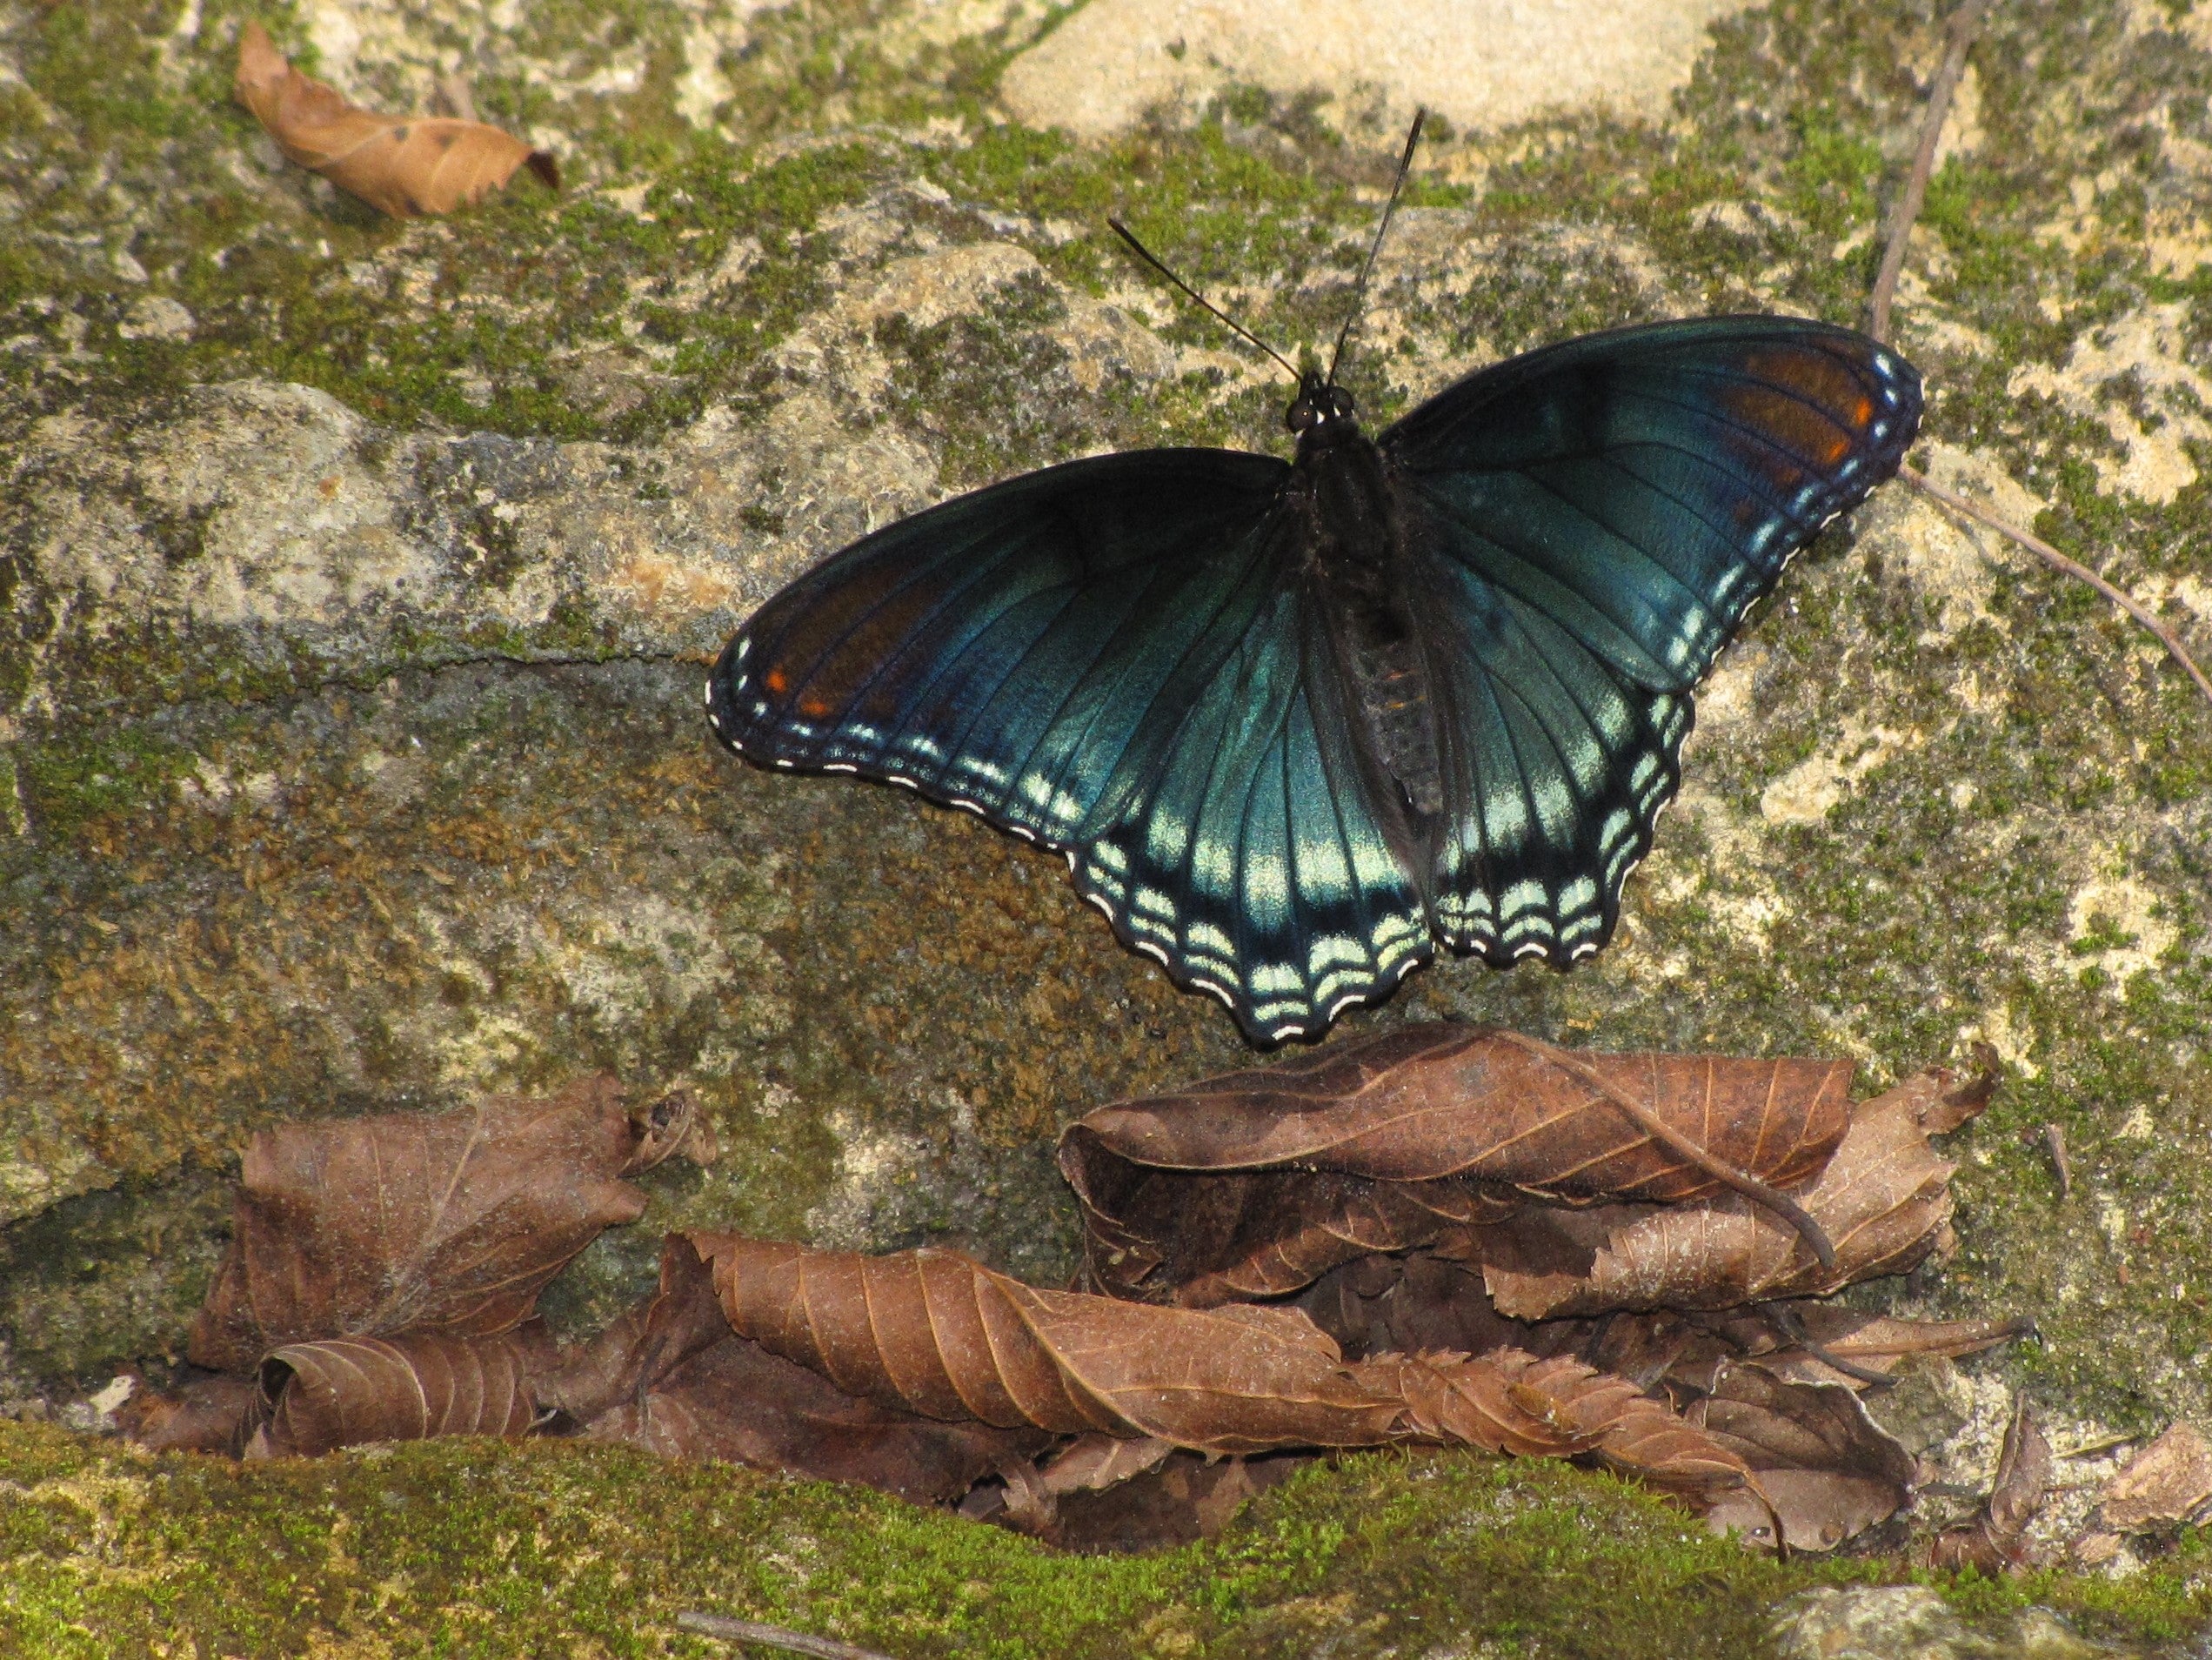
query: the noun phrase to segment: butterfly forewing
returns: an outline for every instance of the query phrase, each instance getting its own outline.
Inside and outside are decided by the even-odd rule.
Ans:
[[[1284,463],[1232,452],[1159,451],[1071,463],[961,498],[863,539],[774,598],[727,646],[708,686],[709,712],[724,740],[756,760],[902,781],[1068,853],[1079,891],[1109,914],[1124,940],[1222,998],[1255,1039],[1321,1028],[1327,1010],[1383,991],[1433,948],[1414,881],[1370,809],[1360,758],[1297,563],[1302,553],[1280,509]]]
[[[709,713],[724,740],[763,764],[854,772],[910,784],[940,799],[972,807],[1024,833],[1064,845],[1094,804],[1153,696],[1206,635],[1206,619],[1254,556],[1248,546],[1288,470],[1273,459],[1228,452],[1166,451],[1097,458],[1032,474],[950,501],[864,539],[777,594],[727,646],[708,685]]]
[[[1689,690],[1788,560],[1824,523],[1894,472],[1918,422],[1919,382],[1910,366],[1862,336],[1801,319],[1746,318],[1655,325],[1573,340],[1470,377],[1418,409],[1379,438],[1401,498],[1409,588],[1440,621],[1424,637],[1447,798],[1430,900],[1446,940],[1500,961],[1535,954],[1562,963],[1595,949],[1612,933],[1624,877],[1647,849],[1657,814],[1678,783],[1680,745],[1690,725]]]

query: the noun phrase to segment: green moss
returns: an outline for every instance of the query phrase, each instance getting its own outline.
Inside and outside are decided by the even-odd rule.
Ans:
[[[119,727],[63,742],[32,739],[17,746],[17,783],[29,819],[43,834],[66,837],[88,819],[134,813],[166,796],[177,780],[192,774],[196,759],[190,751],[141,727]]]
[[[687,1608],[758,1618],[916,1657],[1146,1657],[1373,1656],[1452,1646],[1601,1660],[1760,1654],[1779,1599],[1809,1585],[1880,1582],[1872,1563],[1777,1563],[1712,1537],[1678,1512],[1614,1482],[1560,1467],[1454,1455],[1364,1455],[1313,1467],[1255,1502],[1220,1542],[1138,1557],[1067,1558],[1005,1533],[873,1495],[574,1443],[431,1442],[264,1465],[137,1456],[46,1430],[1,1426],[0,1630],[28,1653],[132,1654],[184,1638],[223,1653],[280,1653],[342,1641],[397,1654],[707,1653],[672,1627]],[[2202,1618],[2202,1546],[2193,1536],[2169,1563],[2123,1586],[2048,1572],[2018,1583],[1937,1582],[1962,1612],[1984,1618],[2042,1603],[2120,1638],[2168,1637]]]
[[[1599,1477],[1472,1459],[1360,1457],[1294,1479],[1218,1544],[1139,1558],[1067,1560],[1000,1532],[873,1496],[576,1445],[424,1444],[308,1463],[243,1467],[200,1459],[140,1459],[43,1431],[0,1428],[0,1478],[12,1496],[0,1523],[0,1628],[28,1652],[127,1654],[183,1637],[221,1652],[300,1652],[321,1640],[391,1644],[391,1653],[545,1654],[586,1643],[614,1654],[708,1651],[669,1629],[685,1608],[739,1614],[921,1656],[1220,1656],[1305,1653],[1321,1637],[1344,1656],[1393,1652],[1395,1643],[1492,1640],[1514,1651],[1586,1657],[1740,1656],[1758,1650],[1774,1597],[1811,1579],[1865,1578],[1865,1568],[1782,1569],[1711,1538],[1675,1514]]]

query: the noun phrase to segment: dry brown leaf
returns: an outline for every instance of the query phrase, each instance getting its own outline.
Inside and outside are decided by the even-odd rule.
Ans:
[[[327,177],[333,184],[393,217],[444,214],[505,187],[518,168],[525,164],[549,187],[558,189],[558,169],[551,155],[491,126],[471,120],[381,116],[351,105],[337,90],[292,68],[258,23],[248,22],[242,30],[233,94],[254,114],[289,160]]]
[[[725,1315],[737,1333],[826,1377],[843,1391],[933,1418],[1159,1439],[1205,1452],[1249,1453],[1286,1447],[1373,1445],[1388,1438],[1399,1403],[1359,1385],[1342,1364],[1335,1345],[1297,1310],[1239,1308],[1204,1312],[1167,1309],[1028,1287],[952,1252],[924,1249],[872,1258],[718,1233],[685,1235],[712,1268]]]
[[[708,1268],[682,1236],[665,1240],[658,1293],[533,1382],[540,1405],[558,1410],[589,1438],[638,1445],[672,1456],[718,1459],[826,1480],[859,1482],[922,1503],[958,1499],[984,1476],[1028,1458],[1051,1440],[1045,1432],[939,1422],[845,1394],[822,1376],[733,1335],[722,1314]]]
[[[1093,1433],[1082,1436],[1062,1448],[1038,1469],[1038,1479],[1043,1492],[1056,1497],[1080,1491],[1104,1491],[1160,1466],[1176,1449],[1172,1442],[1154,1438],[1126,1439]]]
[[[1498,1348],[1533,1349],[1538,1327],[1505,1318],[1495,1311],[1476,1271],[1427,1250],[1398,1255],[1369,1255],[1338,1266],[1300,1293],[1295,1302],[1353,1359],[1394,1352],[1450,1351],[1481,1354]]]
[[[1796,1187],[1821,1172],[1849,1121],[1848,1062],[1549,1054],[1519,1035],[1462,1026],[1414,1026],[1332,1047],[1273,1068],[1228,1074],[1162,1096],[1115,1104],[1090,1114],[1064,1135],[1059,1162],[1085,1212],[1092,1280],[1118,1295],[1196,1302],[1293,1292],[1337,1262],[1367,1252],[1429,1244],[1451,1228],[1500,1216],[1499,1190],[1574,1199],[1614,1198],[1674,1203],[1709,1198],[1727,1187],[1633,1117],[1607,1090],[1628,1097],[1674,1138],[1775,1189]]]
[[[1834,1156],[1801,1202],[1836,1244],[1838,1262],[1832,1270],[1815,1261],[1800,1235],[1765,1209],[1732,1194],[1692,1207],[1607,1206],[1584,1211],[1524,1211],[1508,1228],[1487,1229],[1482,1242],[1487,1283],[1500,1310],[1522,1320],[1660,1308],[1714,1309],[1751,1302],[1826,1294],[1855,1281],[1911,1269],[1936,1245],[1951,1212],[1948,1180],[1955,1166],[1936,1155],[1928,1141],[1976,1115],[1989,1098],[1987,1080],[1961,1084],[1949,1071],[1930,1068],[1858,1108]],[[1587,1250],[1590,1266],[1578,1272],[1572,1259]]]
[[[526,1380],[550,1356],[551,1341],[535,1322],[520,1330],[495,1336],[459,1338],[416,1333],[394,1339],[359,1338],[284,1345],[271,1352],[259,1370],[261,1422],[244,1448],[246,1458],[315,1455],[356,1443],[459,1435],[521,1436],[531,1432],[538,1413]]]
[[[2055,1459],[2031,1405],[2022,1397],[2015,1401],[2014,1416],[2003,1439],[1991,1493],[1974,1519],[1941,1532],[1927,1545],[1924,1556],[1929,1567],[1953,1571],[1970,1566],[1988,1578],[2028,1565],[2031,1555],[2026,1532],[2041,1510],[2054,1481]]]
[[[588,1424],[625,1402],[638,1403],[667,1376],[692,1357],[732,1336],[714,1292],[711,1272],[679,1235],[665,1238],[658,1290],[652,1298],[622,1315],[595,1338],[567,1355],[532,1382],[538,1402],[577,1425]]]
[[[961,1505],[961,1513],[1043,1539],[1059,1549],[1086,1553],[1154,1551],[1218,1537],[1247,1500],[1286,1479],[1320,1456],[1301,1452],[1215,1459],[1196,1453],[1172,1449],[1154,1465],[1102,1489],[1080,1487],[1064,1494],[1048,1495],[1042,1490],[1046,1472],[1030,1479],[1024,1494],[1019,1471],[1002,1494],[987,1484]],[[1153,1442],[1115,1442],[1116,1446],[1149,1448]]]
[[[2185,1523],[2212,1502],[2212,1443],[2189,1423],[2175,1425],[2140,1452],[2106,1484],[2099,1502],[2102,1518],[2108,1528],[2123,1533],[2147,1531]]]
[[[1626,1380],[1597,1371],[1567,1356],[1541,1358],[1512,1349],[1476,1356],[1454,1355],[1386,1355],[1363,1362],[1355,1370],[1380,1392],[1395,1392],[1406,1403],[1400,1430],[1405,1438],[1459,1442],[1519,1456],[1574,1456],[1587,1455],[1668,1491],[1708,1502],[1714,1494],[1744,1484],[1750,1473],[1739,1456]]]
[[[641,1396],[618,1403],[584,1429],[586,1438],[640,1446],[668,1456],[714,1459],[825,1481],[860,1483],[922,1503],[956,1501],[983,1478],[1032,1456],[1053,1439],[1046,1431],[937,1422],[846,1394],[817,1374],[742,1338],[729,1336],[664,1372]]]
[[[1847,1387],[1788,1382],[1760,1364],[1723,1366],[1711,1392],[1686,1408],[1683,1416],[1739,1456],[1757,1477],[1763,1505],[1736,1496],[1719,1503],[1707,1516],[1715,1531],[1736,1531],[1756,1546],[1775,1548],[1774,1522],[1781,1522],[1783,1543],[1792,1549],[1826,1550],[1895,1515],[1910,1498],[1917,1468],[1910,1453],[1872,1421],[1856,1395]]]
[[[119,1434],[150,1451],[191,1451],[238,1455],[251,1429],[258,1403],[258,1387],[252,1379],[217,1376],[190,1380],[170,1394],[138,1389],[114,1414]]]
[[[527,1319],[543,1285],[605,1228],[636,1220],[644,1197],[619,1177],[650,1142],[624,1111],[620,1088],[603,1076],[582,1081],[545,1101],[498,1096],[455,1114],[391,1115],[279,1126],[256,1135],[244,1157],[231,1242],[191,1334],[187,1353],[195,1363],[219,1371],[250,1373],[269,1350],[292,1342],[429,1331],[458,1336],[496,1335]]]

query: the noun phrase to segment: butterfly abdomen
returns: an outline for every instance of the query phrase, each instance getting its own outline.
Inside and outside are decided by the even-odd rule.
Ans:
[[[1357,702],[1360,728],[1374,760],[1397,785],[1407,806],[1425,820],[1442,812],[1443,794],[1435,718],[1418,635],[1404,588],[1399,530],[1392,512],[1380,453],[1363,434],[1338,427],[1323,440],[1302,439],[1294,487],[1306,488],[1315,523],[1312,544],[1314,574],[1325,595],[1324,612]]]

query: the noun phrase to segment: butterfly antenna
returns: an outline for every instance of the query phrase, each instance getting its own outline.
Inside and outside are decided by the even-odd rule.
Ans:
[[[1133,251],[1180,291],[1240,337],[1250,343],[1282,366],[1294,382],[1300,380],[1299,371],[1280,353],[1208,301],[1153,255],[1119,219],[1109,218],[1109,225]]]
[[[1345,321],[1330,361],[1327,381],[1332,385],[1336,385],[1336,370],[1351,332],[1361,315],[1368,283],[1407,176],[1426,117],[1426,109],[1416,109],[1384,212],[1359,279],[1351,311]]]

